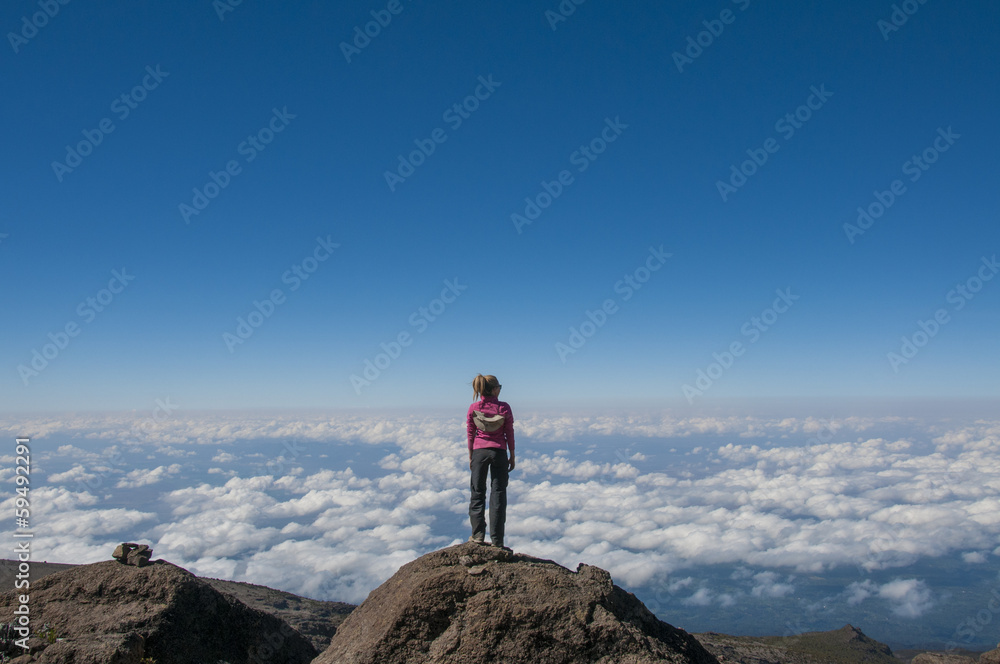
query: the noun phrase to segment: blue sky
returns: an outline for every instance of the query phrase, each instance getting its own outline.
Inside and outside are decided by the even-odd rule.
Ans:
[[[875,635],[907,642],[953,639],[996,589],[999,324],[997,130],[1000,6],[986,2],[765,3],[758,0],[660,3],[556,2],[475,5],[414,0],[326,3],[16,1],[0,11],[4,137],[0,206],[0,429],[32,438],[39,554],[65,563],[103,559],[122,540],[146,540],[164,557],[204,574],[263,583],[310,596],[358,601],[407,560],[466,537],[463,415],[476,372],[497,374],[518,417],[519,462],[508,526],[512,546],[536,556],[601,565],[656,610],[690,625],[776,633],[780,627],[742,624],[740,615],[768,616],[775,603],[820,629],[889,615]],[[6,456],[0,479],[13,477],[14,458]],[[876,217],[855,230],[859,207]]]
[[[889,32],[893,3],[863,2],[781,5],[758,2],[584,3],[552,28],[557,2],[475,5],[421,2],[265,3],[246,0],[228,12],[206,0],[194,3],[68,3],[46,18],[42,2],[10,2],[2,13],[6,135],[0,224],[3,330],[0,406],[4,411],[149,409],[165,396],[187,408],[464,406],[475,373],[496,373],[510,402],[696,403],[726,397],[850,397],[995,398],[1000,281],[977,282],[997,252],[997,5],[989,3],[912,2],[905,22]],[[518,229],[512,219],[566,170],[572,179],[533,222]],[[882,217],[851,242],[843,229],[900,180]],[[615,284],[645,267],[651,248],[672,254],[629,299]],[[368,386],[350,381],[403,333],[409,341]],[[241,344],[225,338],[277,289],[279,302]],[[436,135],[433,149],[404,181],[388,185],[385,174]],[[943,309],[935,332],[906,363],[890,362],[901,346]],[[612,312],[572,354],[557,351],[609,299]],[[717,185],[751,156],[768,159],[724,200]],[[341,45],[378,17],[392,19],[348,60]],[[196,215],[181,214],[214,174],[227,185]],[[83,141],[86,154],[70,172],[56,165]],[[787,311],[767,313],[780,289],[797,297]],[[611,141],[591,161],[577,152],[603,135]],[[717,377],[688,400],[701,370]],[[793,133],[776,122],[798,112],[801,124]],[[934,161],[923,170],[907,162],[926,151]],[[726,368],[725,353],[736,342],[743,352]],[[951,292],[958,286],[982,287],[970,298]],[[467,103],[461,125],[447,112]],[[679,68],[675,52],[697,54]],[[316,269],[298,282],[294,266]],[[317,238],[340,246],[317,252]],[[748,334],[761,316],[773,323]],[[86,298],[108,302],[99,312]]]

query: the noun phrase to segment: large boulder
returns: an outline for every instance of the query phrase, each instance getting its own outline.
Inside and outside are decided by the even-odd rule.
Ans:
[[[670,661],[676,664],[718,664],[716,659],[687,633],[659,620],[633,595],[614,585],[607,571],[581,563],[575,572],[550,561],[474,543],[466,543],[427,554],[401,567],[394,576],[373,591],[364,602],[344,620],[327,649],[315,660],[315,664],[483,663],[488,662],[550,664],[587,662],[641,664]]]
[[[141,567],[110,561],[78,566],[31,581],[29,606],[33,631],[45,624],[51,628],[43,639],[31,638],[30,662],[78,664],[137,664],[146,657],[160,664],[197,664],[222,661],[232,664],[307,664],[318,654],[311,644],[284,621],[243,604],[228,594],[221,593],[183,568],[158,560]],[[0,615],[10,615],[19,604],[15,591],[0,594]],[[24,653],[19,647],[12,655]]]
[[[976,660],[972,657],[950,652],[924,652],[913,657],[910,664],[975,664]]]
[[[978,659],[978,664],[1000,664],[1000,644],[998,644],[998,648],[987,652],[981,653]]]
[[[152,555],[152,550],[148,545],[133,543],[120,543],[113,552],[113,558],[122,563],[141,567],[150,564],[150,559]]]

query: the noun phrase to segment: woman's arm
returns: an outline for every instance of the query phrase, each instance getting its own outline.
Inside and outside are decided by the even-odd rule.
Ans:
[[[467,414],[467,428],[468,450],[470,465],[471,466],[473,448],[476,429],[473,420],[473,408],[471,405]]]
[[[515,444],[513,424],[513,417],[512,412],[508,405],[505,421],[504,431],[508,452],[509,450],[509,471],[513,470],[515,466]]]

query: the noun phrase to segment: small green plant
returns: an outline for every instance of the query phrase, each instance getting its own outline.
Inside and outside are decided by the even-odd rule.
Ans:
[[[55,628],[46,623],[39,628],[35,635],[47,643],[52,644],[56,643],[58,636]]]
[[[155,659],[150,656],[146,656],[140,659],[140,664],[156,664]]]

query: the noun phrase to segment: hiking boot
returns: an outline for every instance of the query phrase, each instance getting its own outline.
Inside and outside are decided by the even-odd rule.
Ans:
[[[480,533],[475,533],[470,536],[468,541],[473,542],[479,544],[485,544],[485,538],[484,534]]]

